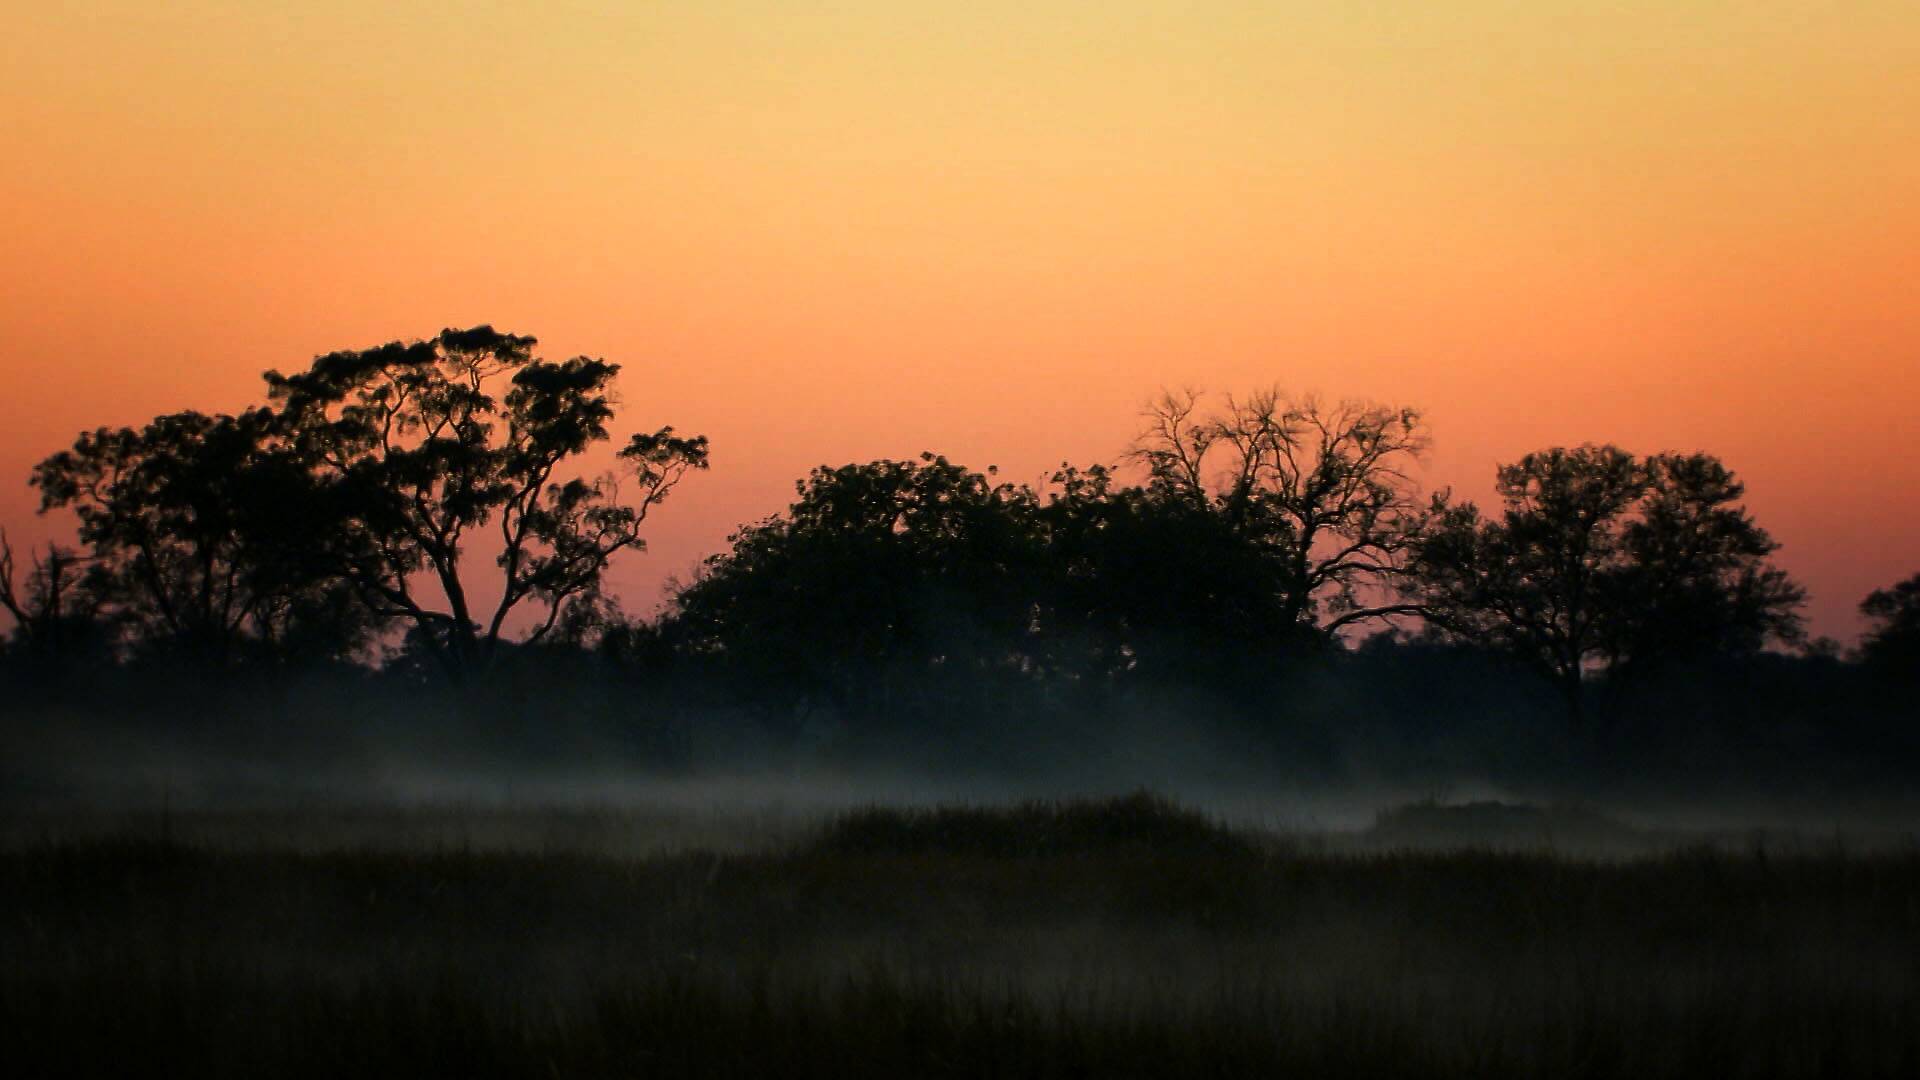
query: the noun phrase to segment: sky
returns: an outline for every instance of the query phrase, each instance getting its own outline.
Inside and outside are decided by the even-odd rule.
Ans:
[[[1783,545],[1777,560],[1810,588],[1813,630],[1850,639],[1862,595],[1920,570],[1920,458],[1911,445],[1920,393],[1920,10],[1909,1],[1696,0],[1367,2],[728,2],[591,4],[219,3],[9,5],[0,54],[0,519],[19,545],[62,527],[35,517],[27,470],[82,430],[187,408],[229,411],[261,398],[260,371],[301,367],[316,354],[481,323],[539,336],[550,359],[584,352],[623,364],[621,430],[674,426],[712,436],[715,465],[659,511],[648,552],[616,564],[612,585],[641,612],[739,524],[783,509],[808,467],[935,451],[1031,481],[1062,460],[1112,461],[1161,387],[1281,388],[1419,406],[1434,428],[1424,482],[1485,500],[1496,464],[1548,445],[1715,452],[1747,482],[1749,508]]]

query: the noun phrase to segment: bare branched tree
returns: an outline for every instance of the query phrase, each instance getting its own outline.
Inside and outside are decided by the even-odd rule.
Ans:
[[[1415,613],[1418,606],[1393,600],[1389,588],[1417,537],[1426,513],[1410,470],[1429,446],[1429,435],[1418,410],[1354,401],[1329,405],[1314,396],[1291,397],[1269,388],[1243,398],[1227,397],[1222,408],[1208,411],[1198,391],[1167,392],[1146,410],[1146,426],[1129,454],[1148,470],[1150,488],[1221,516],[1237,534],[1262,547],[1281,567],[1281,606],[1289,623],[1330,636],[1355,623]]]
[[[51,542],[33,556],[22,581],[18,571],[15,553],[4,530],[0,530],[0,606],[14,619],[14,638],[36,653],[60,653],[70,644],[79,626],[91,621],[98,607],[83,581],[87,558],[80,553]]]

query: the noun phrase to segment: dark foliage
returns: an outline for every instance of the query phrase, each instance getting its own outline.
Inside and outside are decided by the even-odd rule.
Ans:
[[[1559,689],[1576,726],[1582,721],[1589,674],[1600,672],[1616,686],[1659,667],[1719,655],[1751,655],[1770,642],[1797,643],[1803,637],[1798,612],[1805,593],[1767,559],[1778,547],[1738,503],[1744,489],[1721,463],[1707,455],[1656,455],[1642,461],[1611,445],[1541,450],[1499,470],[1496,487],[1503,504],[1499,519],[1484,519],[1476,506],[1438,496],[1405,585],[1427,619],[1443,632],[1508,653],[1547,677]]]
[[[1862,644],[1862,657],[1875,671],[1893,681],[1912,684],[1920,681],[1920,573],[1889,587],[1872,593],[1861,603],[1861,613],[1870,620],[1871,626]]]
[[[404,666],[423,658],[458,682],[490,667],[511,640],[510,616],[537,607],[523,640],[587,635],[589,625],[616,622],[598,585],[615,554],[642,546],[640,530],[648,515],[689,473],[707,467],[707,440],[664,429],[632,436],[617,455],[623,472],[590,479],[567,471],[577,457],[609,436],[616,365],[583,356],[553,363],[533,357],[534,339],[481,328],[444,331],[434,339],[321,355],[306,372],[266,375],[271,405],[225,416],[186,412],[159,417],[141,428],[97,429],[35,467],[44,510],[72,510],[84,551],[52,548],[17,585],[10,548],[0,560],[0,601],[15,618],[14,636],[44,657],[87,650],[125,661],[191,668],[216,682],[244,665],[309,665],[370,660],[405,633]],[[492,526],[503,587],[491,604],[475,598],[468,556]]]
[[[572,459],[609,437],[617,365],[584,356],[553,363],[532,356],[535,339],[482,327],[443,331],[436,339],[323,355],[304,373],[266,375],[276,423],[303,467],[298,497],[325,511],[330,528],[308,540],[308,549],[329,579],[345,583],[378,619],[404,621],[415,633],[415,644],[458,680],[489,666],[500,651],[510,616],[527,600],[544,607],[527,638],[536,641],[552,631],[579,598],[595,596],[607,563],[619,552],[640,547],[642,523],[690,472],[707,468],[707,439],[678,436],[671,427],[632,436],[618,454],[626,475],[585,478],[563,472]],[[496,562],[505,578],[499,599],[486,607],[475,598],[463,555],[489,524],[498,530]]]
[[[937,709],[958,706],[974,713],[990,705],[994,690],[1023,667],[1021,648],[1032,615],[1032,585],[1043,556],[1032,527],[1031,493],[928,454],[921,459],[817,469],[798,486],[799,499],[785,516],[742,529],[731,539],[731,551],[710,558],[699,578],[679,591],[667,633],[675,648],[713,659],[775,725],[800,722],[819,710],[861,726],[925,722]]]
[[[33,472],[45,509],[66,508],[74,511],[88,555],[79,588],[106,633],[131,655],[218,669],[249,658],[324,660],[351,656],[367,643],[377,620],[354,607],[343,586],[314,559],[318,540],[332,524],[320,504],[303,495],[305,465],[278,432],[270,413],[254,409],[233,417],[188,412],[159,417],[144,427],[82,433],[72,448],[45,459]]]
[[[1202,414],[1198,393],[1166,394],[1147,410],[1148,424],[1131,451],[1148,469],[1150,491],[1183,501],[1270,561],[1269,597],[1287,630],[1332,636],[1346,626],[1410,613],[1387,591],[1424,527],[1425,516],[1410,469],[1428,448],[1429,436],[1418,410],[1349,401],[1330,406],[1311,396],[1292,399],[1273,389],[1228,399],[1218,413]]]
[[[591,358],[538,360],[533,339],[480,327],[319,357],[303,372],[268,375],[270,405],[229,416],[186,412],[85,434],[34,472],[46,505],[78,516],[79,541],[21,555],[0,541],[0,603],[12,618],[0,669],[27,743],[48,731],[227,749],[242,760],[277,742],[310,750],[321,772],[349,745],[402,737],[506,759],[584,753],[661,768],[818,759],[1021,777],[1112,774],[1130,784],[1228,763],[1238,778],[1417,783],[1485,780],[1550,793],[1629,785],[1730,784],[1761,790],[1897,786],[1916,763],[1910,696],[1920,622],[1914,580],[1874,594],[1863,607],[1874,626],[1857,658],[1801,645],[1800,589],[1769,561],[1777,546],[1744,509],[1737,478],[1709,454],[1633,456],[1610,446],[1545,450],[1499,470],[1500,516],[1445,498],[1421,502],[1409,471],[1428,440],[1416,411],[1256,394],[1207,411],[1193,394],[1159,400],[1125,467],[1063,465],[1044,485],[1017,485],[935,455],[814,469],[786,512],[740,529],[653,622],[629,619],[600,587],[610,559],[641,547],[648,514],[708,459],[706,441],[662,428],[624,443],[621,478],[577,476],[579,455],[612,437],[614,364]],[[26,753],[7,765],[16,780],[46,791],[68,783]],[[480,598],[471,561],[487,551],[500,576]]]

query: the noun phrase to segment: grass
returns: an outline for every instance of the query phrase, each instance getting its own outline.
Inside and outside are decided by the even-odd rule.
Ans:
[[[1913,1075],[1920,1072],[1920,858],[1910,852],[1769,854],[1699,848],[1602,862],[1493,850],[1316,853],[1222,825],[1148,795],[1108,801],[848,812],[769,850],[667,851],[634,857],[565,850],[219,847],[146,836],[49,839],[0,852],[0,1055],[10,1075],[951,1076],[1693,1076]]]
[[[871,806],[841,814],[831,820],[809,849],[823,855],[943,855],[1011,859],[1109,856],[1161,852],[1210,857],[1246,856],[1256,849],[1249,836],[1147,791],[1120,797],[1102,800],[1027,801],[1003,809],[948,805],[920,808]]]

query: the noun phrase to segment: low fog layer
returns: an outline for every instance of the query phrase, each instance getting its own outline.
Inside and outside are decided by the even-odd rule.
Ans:
[[[1186,717],[1113,726],[1083,754],[1022,769],[954,758],[943,768],[893,747],[856,754],[833,742],[777,747],[718,721],[678,765],[646,760],[629,741],[575,732],[563,739],[482,738],[429,722],[396,731],[363,724],[320,732],[232,719],[179,729],[132,721],[107,726],[40,712],[5,727],[5,841],[11,845],[70,835],[167,832],[172,839],[238,847],[577,850],[626,856],[678,850],[748,851],[783,848],[846,811],[867,806],[1001,805],[1028,800],[1073,800],[1149,790],[1229,824],[1318,851],[1441,847],[1544,848],[1575,854],[1637,854],[1697,845],[1788,849],[1912,847],[1920,822],[1920,800],[1884,788],[1845,792],[1766,787],[1703,789],[1617,782],[1563,769],[1504,784],[1471,775],[1365,776],[1365,760],[1300,765],[1223,727]]]

